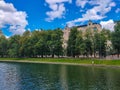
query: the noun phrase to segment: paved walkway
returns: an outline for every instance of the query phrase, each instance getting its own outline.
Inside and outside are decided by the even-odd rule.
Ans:
[[[120,55],[119,57],[119,59],[117,55],[109,55],[111,56],[107,56],[106,59],[111,60],[113,60],[120,59]]]

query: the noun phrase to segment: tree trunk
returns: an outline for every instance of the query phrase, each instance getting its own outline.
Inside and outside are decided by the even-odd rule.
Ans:
[[[72,57],[75,58],[75,55],[73,53]]]
[[[119,59],[119,50],[120,52],[119,48],[117,52],[117,56]]]
[[[43,54],[42,53],[41,58],[43,58]]]
[[[54,58],[54,54],[52,54],[52,58]]]

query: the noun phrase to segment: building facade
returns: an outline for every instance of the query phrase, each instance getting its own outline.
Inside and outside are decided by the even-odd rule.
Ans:
[[[88,23],[89,24],[78,26],[76,26],[78,31],[82,31],[83,33],[84,34],[85,34],[87,30],[91,30],[92,31],[97,30],[97,32],[100,32],[102,29],[101,25],[97,23],[93,23],[93,22],[89,20]],[[67,25],[63,31],[63,48],[67,48],[67,41],[68,41],[71,28],[70,29]]]

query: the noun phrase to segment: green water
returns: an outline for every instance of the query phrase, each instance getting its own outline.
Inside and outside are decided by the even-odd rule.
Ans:
[[[0,90],[120,90],[120,68],[116,68],[100,67],[93,67],[79,66],[65,65],[61,65],[43,64],[36,64],[10,63],[0,63]]]

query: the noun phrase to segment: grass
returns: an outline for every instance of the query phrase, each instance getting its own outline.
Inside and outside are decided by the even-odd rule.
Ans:
[[[0,58],[0,61],[7,61],[5,60],[10,61],[21,61],[25,62],[23,61],[28,62],[26,61],[31,62],[39,62],[37,63],[41,62],[45,62],[58,63],[62,63],[77,64],[87,64],[85,65],[89,64],[93,64],[92,63],[94,60],[94,64],[97,65],[115,65],[120,66],[120,60],[107,60],[93,59],[87,59],[73,58]]]

